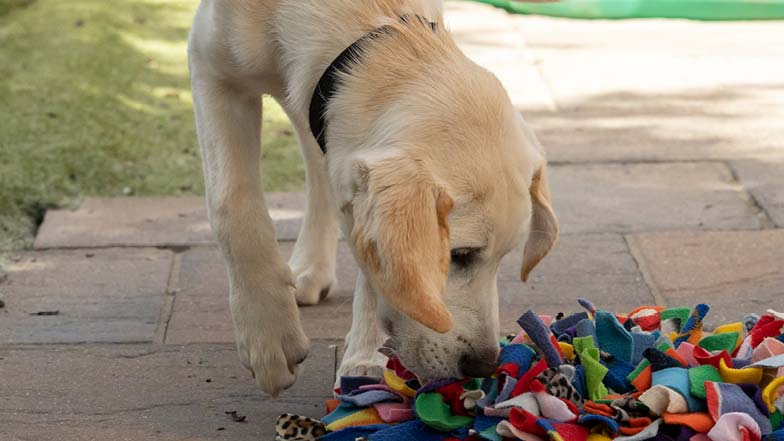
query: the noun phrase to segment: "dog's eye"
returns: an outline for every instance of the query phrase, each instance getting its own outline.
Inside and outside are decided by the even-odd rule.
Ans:
[[[465,268],[470,266],[474,262],[478,256],[479,252],[479,248],[473,248],[466,247],[462,248],[456,248],[451,250],[451,263],[461,268]]]

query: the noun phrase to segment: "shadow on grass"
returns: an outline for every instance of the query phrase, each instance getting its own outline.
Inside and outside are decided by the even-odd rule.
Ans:
[[[40,0],[26,8],[17,9],[0,20],[0,109],[0,190],[0,249],[11,249],[30,244],[38,221],[46,208],[74,202],[81,195],[119,196],[124,195],[201,194],[203,189],[187,70],[186,39],[197,0],[158,1],[148,0],[108,2],[101,0]],[[276,105],[265,107],[265,189],[286,190],[300,188],[304,174],[287,120]]]

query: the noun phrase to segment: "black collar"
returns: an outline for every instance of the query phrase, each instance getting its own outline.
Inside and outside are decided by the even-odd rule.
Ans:
[[[366,34],[343,51],[338,56],[327,68],[319,80],[312,96],[309,108],[309,122],[311,130],[323,153],[327,153],[326,135],[327,123],[325,114],[328,103],[335,94],[339,85],[338,80],[339,74],[345,73],[352,64],[360,61],[362,48],[365,43],[382,35],[391,33],[391,26],[382,26]],[[417,16],[418,20],[429,24],[434,32],[437,28],[437,23],[430,22],[423,17]],[[400,21],[407,23],[409,18],[403,16]]]

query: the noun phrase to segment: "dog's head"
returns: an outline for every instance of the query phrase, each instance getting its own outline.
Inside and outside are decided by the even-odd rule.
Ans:
[[[383,330],[390,336],[392,346],[406,366],[419,375],[428,378],[483,376],[492,372],[497,355],[499,331],[496,274],[502,257],[523,241],[525,249],[521,273],[523,281],[550,249],[557,235],[557,224],[551,207],[544,163],[538,158],[526,163],[517,176],[510,176],[511,167],[503,167],[505,159],[483,156],[473,161],[492,161],[499,169],[481,176],[471,175],[471,163],[444,163],[442,167],[459,169],[452,177],[436,171],[439,167],[405,157],[390,157],[375,163],[358,163],[358,190],[352,207],[354,223],[350,240],[374,289],[380,294],[379,315]]]
[[[402,362],[420,377],[433,378],[490,375],[496,366],[499,332],[496,275],[502,257],[519,245],[524,247],[521,277],[523,281],[554,244],[558,229],[550,201],[545,158],[533,135],[494,76],[467,60],[462,58],[453,68],[416,74],[415,79],[406,83],[405,90],[385,91],[390,97],[349,97],[340,105],[342,112],[374,106],[382,110],[371,116],[358,114],[333,131],[350,143],[353,124],[370,128],[363,134],[364,146],[352,152],[340,162],[350,164],[339,188],[346,228],[356,256],[378,297],[380,322]],[[379,71],[373,77],[377,79],[385,73]],[[391,99],[381,106],[379,99]],[[361,90],[361,84],[351,88]]]

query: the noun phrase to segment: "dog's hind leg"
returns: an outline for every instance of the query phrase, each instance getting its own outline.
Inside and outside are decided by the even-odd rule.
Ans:
[[[361,271],[357,278],[352,310],[352,326],[345,340],[345,352],[337,373],[337,383],[344,376],[370,376],[379,377],[383,372],[386,362],[386,357],[377,351],[384,343],[386,337],[379,324],[377,313],[377,294]]]
[[[311,132],[306,118],[293,112],[286,110],[294,126],[306,168],[306,180],[307,202],[303,225],[300,231],[289,263],[295,278],[297,303],[301,305],[315,305],[326,297],[335,284],[336,254],[339,231],[336,205],[328,177],[325,158]]]

